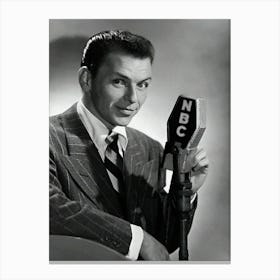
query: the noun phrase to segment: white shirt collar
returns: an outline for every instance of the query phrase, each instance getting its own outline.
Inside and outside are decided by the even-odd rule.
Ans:
[[[82,122],[90,136],[93,142],[96,146],[103,161],[105,157],[105,151],[107,147],[105,140],[109,133],[109,129],[95,116],[86,108],[81,99],[77,104],[77,111],[80,118]],[[128,141],[126,131],[124,126],[115,126],[112,131],[122,136],[118,138],[119,153],[123,156],[123,154],[126,149]]]

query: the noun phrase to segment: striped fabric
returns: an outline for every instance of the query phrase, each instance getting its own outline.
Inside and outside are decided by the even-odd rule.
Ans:
[[[105,153],[105,160],[104,162],[110,178],[113,186],[116,191],[123,195],[125,191],[124,188],[123,167],[123,160],[118,150],[118,134],[111,134],[113,133],[109,134],[105,141],[106,141],[108,145],[106,150]]]

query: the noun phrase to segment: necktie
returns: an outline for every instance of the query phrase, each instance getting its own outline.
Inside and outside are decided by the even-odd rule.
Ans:
[[[108,145],[105,152],[105,158],[104,162],[110,178],[114,189],[119,193],[122,199],[124,199],[125,193],[124,185],[123,172],[122,173],[123,167],[123,160],[120,154],[119,155],[118,142],[118,134],[113,135],[111,132],[106,139],[106,141]]]

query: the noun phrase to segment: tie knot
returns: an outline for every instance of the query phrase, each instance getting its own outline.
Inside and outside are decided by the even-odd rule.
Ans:
[[[105,140],[107,144],[107,145],[111,145],[113,142],[117,142],[118,140],[118,134],[114,132],[110,132],[106,138],[106,140]]]
[[[115,151],[115,152],[119,154],[118,147],[118,134],[114,132],[111,132],[106,138],[107,148],[107,152],[109,148],[110,149]]]

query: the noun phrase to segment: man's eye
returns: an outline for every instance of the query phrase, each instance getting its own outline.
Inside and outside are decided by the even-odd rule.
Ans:
[[[126,82],[122,79],[114,79],[113,82],[114,85],[121,86],[125,86],[126,84]]]
[[[149,85],[149,83],[147,82],[142,82],[144,83],[140,83],[136,86],[138,86],[138,88],[143,89],[147,88]]]

